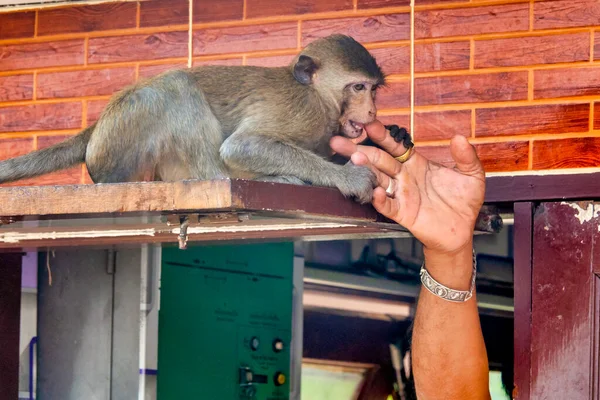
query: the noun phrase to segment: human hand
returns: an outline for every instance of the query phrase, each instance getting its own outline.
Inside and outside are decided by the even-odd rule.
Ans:
[[[483,203],[485,188],[485,173],[473,146],[469,144],[466,138],[459,136],[453,138],[450,145],[451,154],[456,164],[455,168],[448,168],[432,162],[416,151],[409,160],[403,164],[393,158],[405,154],[406,148],[400,143],[396,143],[380,121],[375,121],[364,128],[372,141],[382,147],[386,151],[370,146],[361,146],[341,136],[334,137],[331,141],[332,149],[343,156],[350,157],[354,164],[368,166],[376,173],[379,186],[374,191],[372,204],[377,211],[408,229],[424,246],[426,251],[442,254],[453,255],[472,245],[472,240],[476,219]],[[393,197],[389,197],[385,194],[391,179],[394,186]]]

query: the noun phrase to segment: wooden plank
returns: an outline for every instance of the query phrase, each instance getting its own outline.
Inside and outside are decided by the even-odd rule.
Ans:
[[[20,187],[0,188],[0,216],[38,216],[117,213],[174,211],[189,210],[217,210],[231,207],[230,182],[226,180],[209,181],[147,182],[114,184]]]
[[[353,200],[344,198],[338,190],[332,188],[278,184],[262,182],[225,179],[221,180],[203,181],[194,180],[171,182],[148,182],[113,184],[19,187],[0,188],[0,216],[24,216],[28,217],[47,216],[55,216],[59,217],[72,216],[137,213],[171,213],[191,211],[198,212],[210,212],[228,210],[249,210],[266,211],[273,214],[279,212],[289,216],[298,215],[314,215],[375,221],[379,216],[371,205],[361,205]]]
[[[237,209],[268,211],[272,213],[282,213],[300,216],[317,215],[321,218],[342,216],[360,220],[369,220],[374,221],[378,219],[378,213],[369,205],[361,205],[354,200],[345,198],[338,190],[330,188],[309,186],[301,186],[242,180],[233,180],[231,184],[232,203]]]
[[[532,300],[531,399],[550,399],[566,395],[571,400],[587,400],[592,398],[593,374],[592,364],[594,357],[591,351],[594,347],[595,328],[594,313],[594,275],[591,268],[592,260],[593,237],[598,234],[599,217],[594,217],[594,207],[592,202],[555,202],[541,204],[534,217]]]
[[[13,400],[18,398],[19,372],[19,355],[21,292],[21,287],[22,253],[7,253],[5,254],[0,254],[0,400]]]
[[[485,199],[486,203],[497,203],[506,202],[529,201],[557,200],[562,199],[585,199],[600,198],[600,185],[597,184],[600,180],[600,172],[595,172],[591,173],[561,174],[537,175],[511,176],[495,176],[486,178],[486,192]]]
[[[514,204],[514,283],[514,378],[513,399],[518,400],[530,400],[531,361],[531,332],[532,268],[532,250],[533,206],[532,202],[522,202]]]

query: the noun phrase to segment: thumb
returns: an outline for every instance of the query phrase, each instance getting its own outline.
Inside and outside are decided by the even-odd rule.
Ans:
[[[484,173],[483,167],[478,157],[475,149],[464,136],[458,135],[452,138],[450,145],[450,149],[452,157],[456,164],[455,168],[461,173],[469,175],[476,175]]]

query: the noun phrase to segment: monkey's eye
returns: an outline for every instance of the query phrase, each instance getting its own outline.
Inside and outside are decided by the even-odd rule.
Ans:
[[[354,85],[354,90],[359,91],[361,91],[365,89],[365,86],[362,84],[358,84]]]

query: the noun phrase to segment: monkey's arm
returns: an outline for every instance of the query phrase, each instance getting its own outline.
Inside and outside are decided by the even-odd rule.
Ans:
[[[373,189],[376,184],[375,177],[370,169],[349,164],[343,166],[332,163],[312,152],[276,138],[268,134],[250,134],[242,131],[238,131],[225,140],[220,149],[221,158],[230,169],[249,172],[262,176],[270,176],[295,177],[303,181],[319,186],[334,187],[340,190],[345,196],[354,197],[362,203],[371,202]]]

